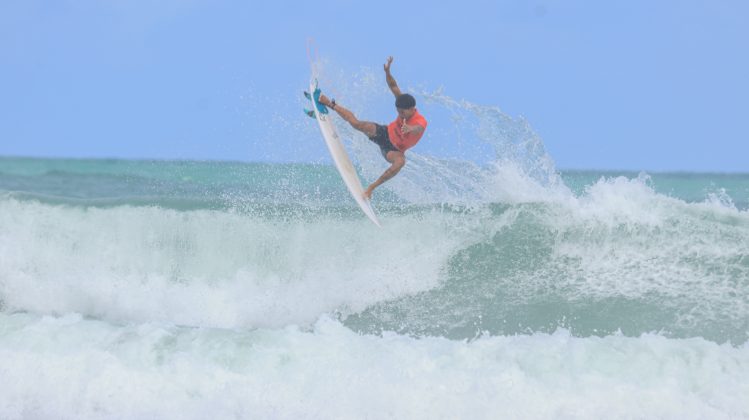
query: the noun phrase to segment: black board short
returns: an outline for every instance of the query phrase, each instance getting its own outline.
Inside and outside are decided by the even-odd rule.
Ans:
[[[374,136],[368,138],[373,142],[379,146],[383,157],[387,158],[387,153],[391,151],[399,151],[390,141],[387,127],[379,124],[375,124],[376,128],[376,132]]]

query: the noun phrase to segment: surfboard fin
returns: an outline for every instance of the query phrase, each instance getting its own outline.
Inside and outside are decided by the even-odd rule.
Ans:
[[[324,105],[319,102],[319,98],[321,94],[321,90],[318,88],[316,88],[311,96],[308,91],[303,92],[305,97],[309,100],[316,106],[319,113],[324,114],[328,114],[328,108]]]
[[[316,118],[315,114],[313,110],[310,110],[305,108],[304,111],[305,114],[310,117],[314,119]]]

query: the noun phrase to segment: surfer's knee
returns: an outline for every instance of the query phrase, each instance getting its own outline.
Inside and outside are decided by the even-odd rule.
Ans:
[[[388,153],[388,159],[391,163],[394,169],[400,170],[400,169],[405,165],[406,161],[404,153],[392,151]]]
[[[355,120],[357,121],[351,123],[352,127],[359,131],[363,133],[370,138],[376,135],[376,125],[371,122]]]
[[[339,105],[335,109],[342,118],[347,122],[355,129],[363,133],[369,137],[375,135],[376,127],[374,123],[366,121],[362,121],[357,118],[354,113],[349,110],[344,108]]]

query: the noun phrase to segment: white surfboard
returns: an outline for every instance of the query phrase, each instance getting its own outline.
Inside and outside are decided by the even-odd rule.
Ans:
[[[332,110],[327,114],[320,112],[318,104],[314,97],[314,92],[317,87],[317,79],[313,76],[310,83],[310,92],[312,103],[312,108],[324,139],[338,171],[349,191],[359,206],[369,219],[378,226],[380,226],[379,221],[371,205],[370,201],[364,198],[364,190],[354,167],[347,153],[334,125],[330,119]]]

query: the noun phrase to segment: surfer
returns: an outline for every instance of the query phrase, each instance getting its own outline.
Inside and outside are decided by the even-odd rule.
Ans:
[[[427,120],[417,111],[415,99],[412,95],[402,93],[391,73],[390,68],[394,57],[388,57],[387,62],[383,65],[388,86],[396,99],[395,104],[398,115],[396,119],[387,126],[367,121],[361,121],[349,110],[324,95],[319,96],[319,102],[334,111],[355,129],[363,133],[373,142],[379,146],[383,156],[391,165],[376,181],[369,185],[364,194],[365,198],[370,199],[374,189],[395,176],[406,163],[405,151],[412,147],[421,139],[427,126]]]

